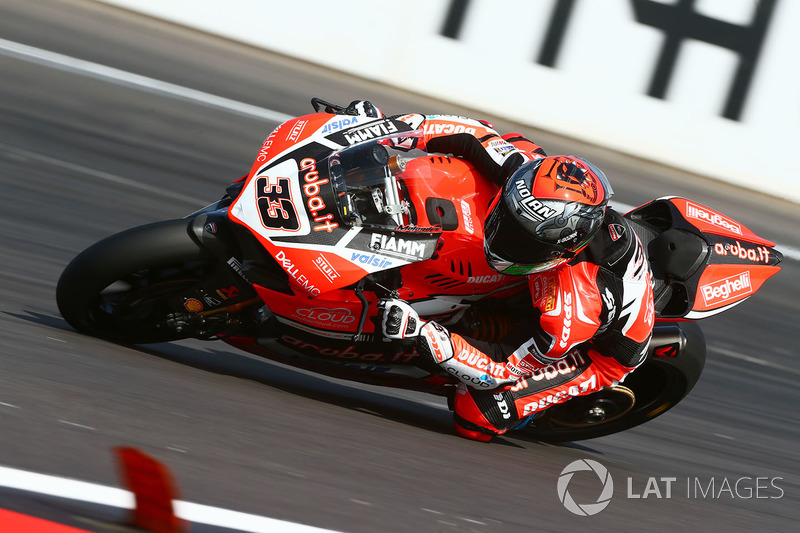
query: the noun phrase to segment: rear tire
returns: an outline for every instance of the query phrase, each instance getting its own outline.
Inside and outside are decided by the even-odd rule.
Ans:
[[[636,370],[627,376],[620,389],[628,389],[634,396],[633,406],[627,404],[629,395],[623,390],[616,388],[605,389],[589,395],[576,398],[548,409],[543,415],[515,433],[546,442],[563,442],[596,438],[627,430],[653,419],[671,409],[689,393],[699,380],[704,366],[706,353],[705,339],[700,326],[692,322],[682,322],[681,327],[687,339],[686,350],[678,356],[671,359],[651,357]],[[609,415],[604,418],[598,416],[598,412],[605,412]]]
[[[167,325],[167,317],[170,310],[164,303],[167,298],[197,283],[213,266],[212,260],[189,234],[190,220],[180,219],[151,224],[127,230],[100,241],[79,254],[64,270],[57,285],[56,298],[60,313],[71,326],[82,333],[128,344],[164,342],[192,336],[190,332],[181,332]]]

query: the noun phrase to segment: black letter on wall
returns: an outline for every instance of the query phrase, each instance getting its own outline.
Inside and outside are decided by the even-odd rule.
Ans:
[[[684,39],[693,39],[726,48],[733,51],[739,55],[739,64],[722,115],[728,119],[739,120],[762,46],[769,21],[775,9],[776,0],[762,0],[758,2],[755,15],[749,26],[741,26],[701,15],[693,11],[694,0],[680,0],[674,6],[657,3],[652,0],[632,0],[637,22],[663,30],[666,37],[647,95],[664,99],[676,62],[680,47]]]
[[[467,10],[469,6],[469,0],[452,0],[442,28],[441,34],[446,37],[457,39]]]
[[[538,63],[545,66],[554,67],[557,60],[558,53],[562,43],[570,16],[574,6],[575,0],[557,0],[557,1],[552,13],[550,23],[537,62]]]

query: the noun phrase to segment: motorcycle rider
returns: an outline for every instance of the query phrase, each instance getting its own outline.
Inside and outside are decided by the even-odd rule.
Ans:
[[[461,381],[453,398],[455,430],[464,437],[484,441],[517,427],[547,408],[575,397],[617,385],[645,359],[653,328],[654,312],[651,272],[640,241],[624,217],[606,205],[614,192],[602,171],[588,161],[571,156],[547,156],[542,148],[516,133],[502,137],[486,122],[455,116],[414,114],[394,117],[423,132],[423,138],[408,139],[397,147],[452,154],[470,161],[478,170],[502,187],[489,208],[484,228],[484,249],[489,266],[505,275],[527,275],[533,311],[499,342],[491,343],[463,337],[432,321],[424,322],[409,304],[399,299],[381,299],[383,334],[390,339],[412,339],[421,355]],[[366,101],[364,108],[379,111]]]

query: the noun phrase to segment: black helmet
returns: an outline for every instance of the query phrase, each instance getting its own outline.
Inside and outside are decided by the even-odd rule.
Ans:
[[[509,178],[491,206],[484,226],[484,244],[487,261],[494,270],[509,275],[523,275],[550,270],[566,262],[587,246],[600,229],[608,200],[614,193],[604,173],[587,160],[563,155],[543,158],[525,163]]]

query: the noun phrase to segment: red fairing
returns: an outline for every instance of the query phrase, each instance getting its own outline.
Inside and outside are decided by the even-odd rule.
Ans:
[[[228,212],[230,219],[248,228],[288,275],[294,297],[255,287],[274,313],[306,331],[326,336],[357,332],[363,304],[349,286],[370,274],[401,267],[402,285],[397,288],[400,298],[413,302],[420,315],[445,323],[459,318],[472,301],[488,297],[501,298],[524,289],[524,279],[501,275],[491,269],[485,260],[483,246],[483,222],[488,204],[497,196],[498,187],[478,174],[473,165],[461,159],[444,156],[428,156],[405,160],[396,175],[399,186],[399,199],[412,207],[401,225],[380,232],[367,226],[350,225],[342,219],[332,192],[326,148],[332,143],[351,142],[345,134],[354,125],[361,129],[375,121],[378,133],[397,125],[360,117],[320,114],[296,118],[276,128],[263,144],[240,195],[234,201]],[[370,316],[374,315],[374,291],[366,291]],[[362,333],[373,333],[373,320],[366,320]],[[310,296],[315,302],[303,303]],[[325,306],[335,312],[323,312]]]
[[[753,243],[774,248],[775,244],[758,236],[740,223],[716,211],[701,204],[682,198],[671,198],[670,201],[676,206],[687,221],[703,232],[746,240]]]
[[[292,284],[314,298],[325,292],[331,291],[353,283],[370,273],[350,261],[331,253],[327,253],[311,249],[279,247],[257,234],[257,237],[266,250],[273,256],[290,277]]]
[[[230,206],[227,214],[231,220],[248,228],[290,277],[291,285],[303,293],[313,297],[355,283],[371,272],[357,262],[348,260],[349,254],[345,252],[335,253],[330,246],[324,249],[301,244],[289,246],[282,242],[287,238],[311,238],[315,235],[334,234],[340,237],[348,232],[337,220],[337,208],[329,192],[329,179],[320,174],[316,159],[305,156],[301,148],[314,138],[321,139],[325,134],[357,121],[357,117],[338,117],[328,114],[313,114],[291,120],[277,127],[264,142],[261,147],[240,195]],[[281,157],[290,153],[296,157]]]
[[[325,332],[354,334],[357,330],[362,310],[362,304],[353,291],[341,289],[327,292],[318,297],[312,298],[299,298],[295,295],[289,295],[267,289],[258,285],[254,285],[257,292],[264,301],[269,303],[269,307],[272,312],[293,322],[293,326],[303,330],[305,325],[318,334]],[[374,324],[369,319],[364,325],[363,333],[370,333],[374,331]],[[373,292],[366,292],[365,296],[372,307],[376,299]]]
[[[249,173],[250,178],[268,162],[280,153],[293,148],[299,143],[314,135],[316,131],[330,121],[332,115],[324,114],[312,114],[290,120],[276,127],[264,141]]]
[[[754,266],[715,264],[707,266],[700,278],[693,312],[699,313],[726,308],[745,299],[755,293],[767,279],[779,271],[781,267],[764,265]]]
[[[655,291],[658,304],[656,312],[658,321],[677,321],[702,319],[723,311],[739,303],[757,291],[767,279],[777,273],[783,256],[771,241],[762,238],[739,222],[699,203],[681,197],[664,197],[634,209],[625,217],[644,228],[644,234],[650,234],[647,249],[655,277]]]
[[[500,297],[508,294],[494,292],[504,289],[516,293],[524,287],[522,280],[516,277],[502,275],[491,269],[485,259],[483,244],[483,227],[488,205],[497,194],[499,188],[487,180],[477,179],[474,167],[464,160],[445,156],[429,156],[425,162],[428,166],[426,173],[413,171],[420,162],[415,160],[408,163],[403,182],[407,188],[409,198],[417,208],[417,226],[434,226],[442,224],[443,217],[458,225],[443,232],[435,254],[430,260],[405,266],[402,271],[404,285],[400,291],[401,298],[413,301],[421,296],[438,294],[471,295],[495,293],[494,297]],[[434,206],[430,202],[435,200],[438,204]]]
[[[689,319],[697,319],[707,317],[727,309],[749,297],[759,289],[767,279],[779,271],[780,254],[773,249],[774,243],[760,237],[739,222],[699,203],[681,198],[670,198],[670,202],[677,207],[684,219],[698,230],[702,231],[710,244],[708,257],[697,281],[697,287],[691,311],[685,317]]]

